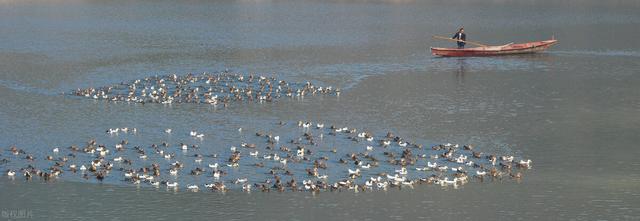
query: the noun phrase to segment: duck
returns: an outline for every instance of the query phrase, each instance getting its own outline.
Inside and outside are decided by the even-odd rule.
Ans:
[[[305,153],[304,148],[299,148],[297,151],[296,155],[299,157],[304,157]]]
[[[328,179],[328,175],[324,174],[325,175],[318,175],[317,178],[320,179]]]
[[[128,178],[135,176],[133,175],[135,174],[131,171],[128,171],[124,173],[124,176]]]
[[[251,190],[251,185],[249,184],[243,184],[242,186],[242,190],[246,192],[250,192]]]
[[[447,171],[445,170],[449,169],[449,167],[445,165],[446,166],[438,166],[437,165],[436,170],[441,171]]]
[[[233,183],[238,184],[245,183],[249,180],[246,178],[239,178]]]
[[[401,184],[404,186],[410,186],[408,187],[413,188],[414,181],[412,180],[408,181],[404,180],[406,181],[401,181]]]
[[[310,122],[305,122],[307,123],[303,123],[302,126],[304,128],[308,128],[312,125],[311,124]]]
[[[388,183],[386,182],[378,182],[380,183],[376,183],[377,188],[380,189],[385,190],[386,192],[388,185]]]
[[[438,180],[438,182],[442,185],[456,185],[458,181],[458,178],[454,178],[453,180],[449,180],[448,176],[447,178],[446,176],[445,179]]]
[[[368,151],[372,151],[373,149],[373,147],[368,145],[367,147],[366,145],[366,150]]]
[[[14,177],[16,173],[15,171],[11,170],[7,170],[7,176],[12,177]]]
[[[168,187],[177,187],[178,185],[178,183],[176,182],[167,182],[166,185]]]
[[[403,167],[399,170],[395,170],[395,172],[401,175],[406,175],[408,172],[406,168],[404,167]]]
[[[167,128],[166,130],[165,128],[165,133],[170,134],[171,134],[172,130],[171,128]]]
[[[55,153],[59,153],[59,148],[57,147],[52,150],[54,154]]]
[[[463,172],[464,171],[462,167],[456,167],[458,168],[453,167],[452,166],[451,171],[456,172]]]
[[[374,137],[370,136],[372,137],[367,137],[366,140],[370,142],[374,140]]]
[[[188,184],[187,189],[194,191],[200,190],[199,189],[198,185],[195,185],[191,184],[193,185],[189,185]]]
[[[529,160],[524,161],[526,160],[520,160],[517,165],[519,167],[526,168],[530,168],[531,166],[531,164],[532,160],[528,159]]]
[[[178,170],[175,168],[173,169],[172,169],[168,172],[170,172],[170,175],[172,175],[176,176],[178,174]]]

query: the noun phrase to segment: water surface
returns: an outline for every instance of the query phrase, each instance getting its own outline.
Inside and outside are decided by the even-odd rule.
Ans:
[[[346,124],[378,131],[392,130],[403,136],[436,142],[473,143],[490,151],[517,154],[534,160],[534,167],[520,183],[506,182],[474,183],[457,190],[426,186],[410,190],[368,193],[332,193],[313,195],[306,193],[175,193],[146,188],[91,183],[62,179],[54,183],[28,182],[0,177],[0,210],[30,210],[34,218],[80,219],[193,218],[248,219],[370,219],[529,220],[584,219],[640,220],[640,165],[637,161],[640,126],[640,75],[640,59],[639,4],[634,1],[503,1],[483,2],[447,1],[229,1],[176,3],[149,1],[127,2],[50,1],[46,2],[0,2],[0,126],[0,147],[6,148],[15,144],[27,150],[45,153],[53,147],[80,143],[103,133],[106,128],[128,126],[159,134],[167,127],[187,131],[193,128],[212,134],[230,133],[239,127],[262,128],[273,122],[307,120]],[[250,104],[216,108],[193,105],[127,105],[71,98],[60,94],[79,88],[107,85],[158,74],[224,71],[270,73],[287,80],[338,86],[345,89],[339,98],[313,98],[269,104]],[[470,40],[492,44],[548,39],[553,36],[561,42],[544,54],[488,58],[436,58],[429,55],[428,47],[453,45],[431,39],[431,35],[447,35],[463,24]]]

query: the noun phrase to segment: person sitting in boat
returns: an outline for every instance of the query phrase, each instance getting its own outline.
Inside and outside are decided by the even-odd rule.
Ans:
[[[452,39],[457,39],[457,45],[459,49],[463,49],[466,43],[466,35],[463,28],[460,28],[458,32],[453,35]]]

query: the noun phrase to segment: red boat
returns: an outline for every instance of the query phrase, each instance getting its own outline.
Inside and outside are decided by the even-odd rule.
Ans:
[[[454,48],[436,48],[432,47],[431,50],[433,55],[447,57],[477,56],[490,56],[505,55],[516,54],[533,53],[542,51],[557,43],[557,40],[553,39],[549,40],[516,44],[512,43],[499,46],[488,46],[469,48],[460,49]]]

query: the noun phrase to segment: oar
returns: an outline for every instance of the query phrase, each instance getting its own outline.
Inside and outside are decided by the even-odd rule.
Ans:
[[[484,47],[488,47],[488,45],[482,44],[477,42],[469,41],[459,40],[446,37],[439,36],[435,36],[434,34],[433,38],[452,41],[459,42],[457,41],[462,42],[468,43],[470,44],[479,46]]]

